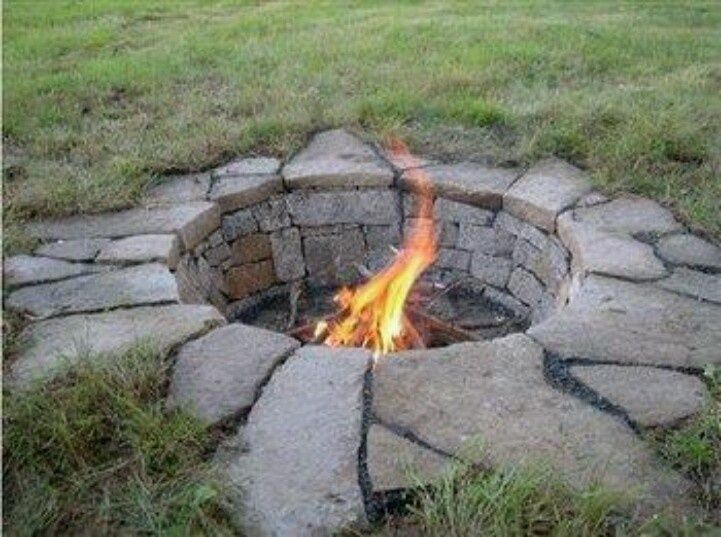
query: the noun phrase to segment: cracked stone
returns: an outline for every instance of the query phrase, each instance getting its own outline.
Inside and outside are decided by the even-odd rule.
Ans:
[[[83,276],[51,283],[47,283],[22,288],[10,294],[7,303],[10,308],[28,313],[37,317],[47,317],[64,314],[96,311],[127,306],[147,305],[157,303],[177,302],[179,298],[176,280],[166,266],[155,263]]]
[[[424,168],[424,172],[430,179],[434,187],[436,194],[449,200],[465,203],[478,207],[494,210],[501,208],[503,196],[518,174],[516,170],[489,167],[482,164],[471,162],[462,162],[457,164],[441,165],[434,165]],[[413,190],[413,172],[405,172],[401,178],[401,186],[406,190]]]
[[[429,483],[437,479],[451,468],[451,460],[430,450],[393,433],[383,426],[374,424],[370,426],[367,435],[367,455],[366,459],[373,492],[380,492],[414,488],[420,485]]]
[[[78,239],[100,237],[115,238],[134,235],[177,233],[186,249],[190,250],[199,244],[202,240],[219,227],[220,215],[217,205],[206,202],[191,202],[180,205],[152,208],[137,208],[124,211],[94,215],[85,215],[53,220],[27,223],[27,231],[33,237],[45,240],[54,239]]]
[[[283,169],[283,175],[286,183],[290,189],[319,187],[388,186],[393,183],[393,173],[390,167],[377,156],[371,147],[363,143],[360,139],[344,130],[338,129],[317,134],[306,148],[293,158]]]
[[[606,365],[576,366],[570,369],[571,374],[583,383],[613,403],[625,409],[632,420],[642,426],[668,426],[697,413],[701,410],[708,394],[704,384],[699,378],[674,371],[647,367]]]
[[[556,216],[564,210],[572,206],[585,194],[591,190],[590,182],[584,173],[578,168],[558,159],[549,159],[540,162],[527,171],[505,194],[503,202],[504,209],[513,215],[550,232],[554,232]]]
[[[104,246],[98,255],[96,261],[100,263],[118,264],[148,262],[156,261],[166,264],[171,270],[175,269],[179,259],[179,241],[176,235],[139,235],[116,240]]]
[[[63,240],[42,245],[35,252],[36,255],[72,261],[90,261],[94,260],[99,251],[110,242],[110,239],[101,238],[99,239],[85,239]]]
[[[573,255],[573,270],[585,273],[593,273],[637,280],[651,280],[661,278],[667,275],[667,271],[663,264],[655,255],[652,247],[624,233],[599,229],[594,222],[587,222],[579,218],[578,212],[567,212],[558,218],[558,232],[564,244]]]
[[[487,342],[458,344],[440,349],[401,352],[377,362],[373,375],[373,411],[382,422],[401,430],[406,430],[433,447],[465,459],[492,465],[531,463],[539,460],[550,465],[572,486],[579,487],[599,482],[611,491],[627,493],[633,490],[641,494],[636,508],[644,512],[682,504],[691,487],[680,475],[660,465],[647,445],[620,420],[550,387],[544,379],[542,348],[525,335],[517,334]]]
[[[657,251],[662,258],[671,263],[721,269],[721,248],[718,247],[700,238],[690,234],[675,234],[662,237],[659,241],[657,247]]]
[[[721,363],[721,307],[669,292],[649,284],[634,283],[598,276],[589,276],[572,295],[568,305],[550,318],[532,327],[528,333],[548,350],[566,358],[577,357],[609,362],[651,364],[701,368],[710,363]]]
[[[721,274],[708,274],[701,272],[684,268],[677,268],[669,277],[657,282],[658,286],[663,288],[700,299],[721,304]]]
[[[307,346],[297,351],[273,376],[249,414],[246,426],[241,430],[231,446],[217,457],[221,472],[229,482],[229,493],[238,523],[248,535],[330,535],[345,530],[357,530],[366,526],[364,506],[357,474],[363,404],[364,377],[372,356],[365,350]]]
[[[257,392],[276,366],[301,344],[297,340],[268,330],[235,323],[214,330],[200,338],[185,344],[178,353],[170,383],[168,402],[170,408],[182,407],[202,421],[210,425],[215,424],[249,410],[255,399]]]
[[[7,258],[4,264],[4,272],[5,284],[12,287],[59,280],[74,276],[98,272],[105,269],[96,265],[83,263],[73,263],[61,260],[44,257],[36,257],[23,254]]]
[[[35,379],[42,380],[51,378],[62,369],[89,355],[101,360],[108,354],[122,352],[141,342],[148,343],[165,355],[181,343],[198,336],[217,326],[224,324],[225,320],[214,307],[205,305],[170,305],[165,306],[143,307],[92,314],[75,315],[36,322],[24,329],[20,336],[24,344],[17,358],[11,366],[7,381],[14,386],[25,387]]]

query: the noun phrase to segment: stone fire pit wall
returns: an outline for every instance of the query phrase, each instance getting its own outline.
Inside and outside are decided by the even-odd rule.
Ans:
[[[393,249],[400,246],[404,235],[417,217],[417,205],[403,170],[394,170],[369,148],[343,132],[354,148],[359,165],[371,165],[370,172],[346,175],[341,183],[337,178],[317,175],[301,165],[290,163],[280,175],[277,162],[267,158],[241,160],[214,171],[209,198],[221,207],[221,226],[180,259],[176,273],[182,300],[188,303],[210,302],[231,318],[265,297],[286,291],[293,282],[304,282],[311,287],[334,287],[359,281],[361,266],[377,271],[393,258]],[[549,225],[537,227],[502,209],[504,192],[518,178],[518,172],[468,163],[454,166],[429,165],[426,172],[438,189],[434,207],[440,250],[430,275],[435,279],[448,282],[460,277],[474,278],[484,285],[486,297],[521,316],[531,315],[536,322],[566,301],[569,285],[569,254],[554,233],[553,218]],[[552,167],[555,174],[579,175],[579,171],[566,164],[550,160],[537,169],[538,174]],[[325,142],[322,134],[308,147],[311,152]],[[468,186],[461,182],[469,177]]]

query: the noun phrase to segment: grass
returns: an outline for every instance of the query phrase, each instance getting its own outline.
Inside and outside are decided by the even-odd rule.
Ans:
[[[712,521],[721,526],[721,369],[709,365],[704,372],[709,390],[709,399],[702,412],[680,428],[657,435],[656,440],[660,454],[675,467],[687,475],[697,485],[698,499],[706,511],[713,514]]]
[[[641,536],[684,536],[717,535],[721,528],[690,517],[681,519],[658,514],[646,520],[634,519],[628,514],[632,499],[612,493],[600,486],[588,486],[582,490],[574,490],[560,480],[555,472],[544,466],[530,466],[482,471],[462,463],[456,463],[447,473],[428,486],[421,489],[410,507],[410,514],[402,519],[393,519],[380,531],[378,535],[416,535],[466,537],[481,535],[495,537],[538,535],[557,537],[583,537],[636,535]]]
[[[4,94],[5,204],[9,249],[25,248],[20,225],[29,218],[113,209],[133,204],[154,175],[207,168],[240,153],[267,152],[284,156],[300,146],[314,129],[342,125],[363,130],[374,139],[400,134],[418,151],[455,158],[490,156],[498,161],[527,163],[552,153],[589,168],[597,183],[608,191],[627,190],[653,197],[671,205],[689,222],[721,237],[721,33],[721,6],[716,2],[505,1],[459,2],[269,2],[190,0],[175,2],[135,0],[56,1],[43,3],[9,0],[4,5]]]
[[[167,381],[166,367],[156,352],[140,347],[101,365],[86,361],[49,385],[38,385],[28,391],[4,394],[4,453],[3,490],[4,530],[10,535],[84,534],[89,531],[99,534],[185,535],[202,533],[212,535],[229,534],[229,526],[220,513],[221,491],[216,484],[205,460],[210,440],[202,425],[183,412],[164,412],[164,388]]]

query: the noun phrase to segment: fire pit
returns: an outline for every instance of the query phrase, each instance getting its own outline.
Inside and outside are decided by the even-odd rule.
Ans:
[[[228,482],[238,521],[250,534],[323,534],[365,525],[385,505],[383,498],[438,476],[455,457],[488,466],[544,460],[573,485],[599,482],[617,492],[643,488],[637,510],[685,509],[692,484],[659,461],[642,438],[644,430],[671,426],[698,412],[707,393],[698,373],[708,363],[721,363],[721,250],[684,229],[664,207],[643,198],[608,199],[594,191],[582,171],[556,159],[543,161],[524,171],[471,162],[443,163],[413,160],[403,148],[375,149],[343,130],[314,135],[309,145],[282,167],[272,158],[244,158],[204,175],[181,177],[152,189],[140,209],[33,224],[28,231],[44,242],[33,255],[6,259],[7,306],[33,318],[23,337],[28,343],[9,369],[5,383],[19,389],[35,377],[49,378],[89,350],[99,359],[144,339],[172,358],[167,407],[181,406],[227,436],[214,458]],[[466,447],[479,438],[485,450],[469,454]]]

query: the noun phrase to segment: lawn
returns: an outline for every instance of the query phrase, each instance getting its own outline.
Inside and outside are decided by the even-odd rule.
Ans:
[[[671,205],[686,222],[721,237],[721,5],[714,1],[616,2],[487,1],[483,2],[290,2],[95,0],[90,2],[7,0],[4,6],[4,123],[6,237],[10,249],[18,249],[21,223],[29,218],[113,209],[133,205],[148,182],[165,173],[206,169],[238,154],[254,152],[288,156],[316,129],[343,124],[379,141],[390,134],[405,137],[416,151],[449,158],[493,158],[497,163],[527,163],[552,153],[587,168],[603,189],[638,192]]]

